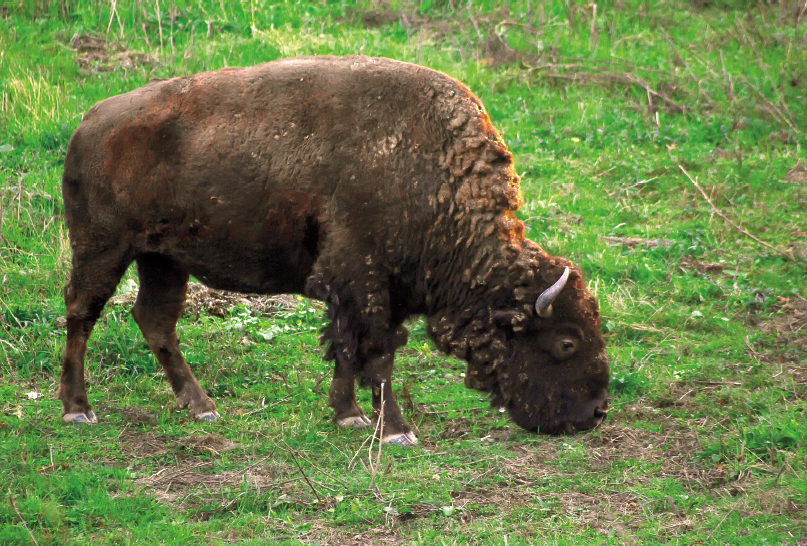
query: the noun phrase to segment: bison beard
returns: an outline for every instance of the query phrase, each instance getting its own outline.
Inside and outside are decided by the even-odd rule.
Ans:
[[[428,332],[439,348],[469,362],[466,385],[491,393],[493,405],[507,407],[514,421],[528,430],[554,433],[593,428],[606,416],[608,371],[596,302],[585,287],[579,270],[563,259],[550,256],[523,235],[523,225],[513,216],[521,198],[511,156],[477,98],[459,82],[430,69],[384,59],[319,57],[282,60],[250,68],[237,68],[160,81],[98,103],[88,112],[69,143],[63,179],[65,214],[73,252],[71,277],[66,288],[67,334],[59,391],[65,422],[96,422],[85,392],[83,367],[87,338],[130,262],[136,261],[141,286],[132,313],[154,354],[164,368],[179,405],[201,420],[217,419],[216,405],[203,391],[180,353],[175,327],[183,308],[189,274],[214,288],[265,294],[298,293],[327,302],[329,323],[322,336],[335,369],[328,402],[341,426],[366,426],[370,421],[355,402],[355,380],[372,387],[373,419],[384,409],[383,441],[407,445],[418,442],[395,402],[391,385],[394,351],[408,339],[402,322],[411,315],[426,315]]]

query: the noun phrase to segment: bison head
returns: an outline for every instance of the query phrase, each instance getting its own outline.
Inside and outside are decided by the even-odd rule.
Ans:
[[[444,319],[430,324],[430,332],[439,345],[469,362],[465,385],[491,393],[493,406],[506,407],[513,421],[527,430],[551,434],[570,433],[576,430],[588,430],[602,422],[606,415],[609,367],[600,330],[598,303],[585,287],[579,269],[570,269],[564,259],[551,258],[521,274],[513,287],[487,294],[486,310],[487,320],[481,320],[479,313],[471,323],[477,326],[468,328],[452,326]]]
[[[588,430],[598,425],[606,416],[609,367],[600,330],[599,312],[596,301],[583,284],[581,275],[567,266],[550,266],[540,270],[531,285],[514,291],[515,309],[493,312],[492,316],[505,338],[504,358],[496,369],[496,381],[491,385],[492,403],[507,408],[513,421],[525,429],[549,434],[570,433],[576,430]]]

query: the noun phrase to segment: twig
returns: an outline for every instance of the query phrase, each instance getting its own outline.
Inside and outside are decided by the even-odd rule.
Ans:
[[[478,38],[482,40],[482,36],[477,23],[470,10],[468,10],[468,16],[474,27]]]
[[[494,28],[494,32],[499,33],[499,27],[507,25],[518,26],[522,27],[525,31],[535,35],[541,34],[541,31],[535,28],[525,24],[516,21],[511,19],[507,20],[503,20],[496,24]]]
[[[353,456],[348,464],[348,470],[350,470],[355,466],[354,462],[357,458],[363,447],[368,441],[372,441],[374,439],[374,435],[370,435],[364,440]],[[361,461],[361,459],[358,460]]]
[[[260,459],[254,463],[250,465],[243,470],[241,472],[242,475],[246,474],[246,473],[259,464],[273,456],[275,450],[273,449],[271,453],[268,455]]]
[[[598,68],[589,65],[585,65],[573,63],[564,64],[546,63],[548,64],[533,66],[528,66],[528,71],[537,71],[549,69],[575,69],[580,68],[590,70],[597,74],[603,71]]]
[[[775,488],[777,486],[785,468],[785,467],[789,466],[788,461],[789,463],[789,454],[787,454],[785,460],[782,465],[775,479],[774,484]]]
[[[795,18],[794,24],[794,28],[797,28],[799,24],[801,18],[806,12],[807,14],[807,0],[806,0],[803,7],[799,10]]]
[[[299,452],[297,455],[314,468],[322,474],[344,487],[348,487],[344,482],[321,469],[317,466],[311,461],[301,454]]]
[[[783,105],[787,114],[787,116],[775,105],[771,101],[767,99],[761,91],[748,80],[745,76],[741,76],[744,83],[750,87],[773,111],[780,119],[794,131],[800,134],[800,132],[792,121],[792,115],[785,105]]]
[[[111,0],[110,11],[110,17],[106,33],[106,36],[108,36],[114,18],[117,18],[121,32],[120,37],[123,38],[124,34],[124,28],[119,15],[117,8],[117,0]]]
[[[492,471],[498,468],[495,464],[487,470],[478,475],[467,482],[465,482],[467,486],[469,486],[475,481]]]
[[[538,73],[538,77],[545,77],[578,81],[586,79],[596,84],[631,84],[641,86],[649,96],[657,97],[666,104],[668,108],[678,113],[685,113],[685,107],[653,89],[648,82],[637,76],[626,72],[604,72],[596,68],[575,64],[549,64],[528,67],[528,72],[562,68],[567,70],[572,69],[584,68],[588,72],[576,72],[572,74],[546,73]]]
[[[380,389],[380,402],[381,408],[379,413],[379,417],[374,434],[374,438],[377,433],[379,438],[378,445],[378,452],[375,467],[372,463],[372,441],[368,452],[368,456],[371,468],[372,468],[372,474],[369,488],[372,488],[374,480],[380,464],[384,423],[384,391],[385,381],[382,381]]]
[[[615,165],[610,168],[606,170],[594,175],[595,176],[591,177],[595,179],[609,172],[617,167],[617,165]]]
[[[160,12],[159,5],[159,0],[155,0],[156,11],[158,23],[159,32],[160,40],[160,56],[163,52],[163,34],[162,29]]]
[[[691,389],[685,393],[678,399],[679,401],[683,399],[685,397],[692,392],[693,392],[694,389]]]
[[[759,353],[754,350],[751,345],[748,334],[745,338],[745,343],[750,354],[755,360],[758,365],[760,362]]]
[[[307,476],[304,472],[296,457],[295,452],[283,439],[283,443],[287,446],[292,457],[301,474],[313,492],[318,501],[321,503],[322,501],[316,490],[311,482]]]
[[[18,198],[17,217],[17,222],[21,221],[20,220],[21,212],[22,190],[22,181],[23,177],[21,176],[20,175],[18,186],[18,193],[17,200]]]
[[[723,214],[712,202],[708,196],[695,180],[688,173],[683,166],[679,164],[680,169],[692,183],[712,208],[714,212],[730,225],[753,240],[767,247],[791,261],[796,261],[793,257],[787,253],[776,248],[751,234],[746,230],[740,227]]]
[[[289,396],[262,406],[262,407],[250,411],[242,414],[242,416],[248,416],[274,406],[281,403],[286,401],[292,397],[290,394]]]
[[[711,534],[714,535],[715,531],[722,525],[732,512],[734,512],[734,509],[731,509],[718,524],[713,530],[712,528]]]
[[[20,520],[28,532],[35,546],[40,546],[34,535],[28,526],[27,523],[23,517],[16,504],[15,498],[11,495],[11,491],[9,488],[8,493],[8,497]]]

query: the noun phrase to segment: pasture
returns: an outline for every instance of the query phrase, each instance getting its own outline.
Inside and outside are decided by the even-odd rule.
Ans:
[[[286,0],[5,0],[0,3],[0,507],[0,544],[498,544],[807,544],[807,4],[800,1],[688,0],[604,0],[597,4],[573,0]],[[436,352],[420,319],[409,322],[410,341],[396,359],[396,397],[421,442],[416,448],[377,445],[366,430],[343,430],[333,425],[326,399],[333,365],[323,361],[317,333],[324,323],[322,304],[296,296],[265,298],[213,292],[195,284],[178,330],[186,359],[223,416],[215,423],[196,423],[176,407],[170,388],[130,314],[139,279],[130,268],[88,344],[86,378],[98,425],[64,425],[55,393],[65,336],[63,291],[71,253],[62,214],[61,175],[69,136],[92,104],[158,79],[300,55],[380,55],[438,69],[462,81],[480,98],[513,153],[525,200],[519,213],[530,239],[581,266],[599,305],[612,368],[609,418],[594,431],[559,437],[538,436],[517,428],[480,393],[463,387],[464,363]],[[361,390],[359,401],[368,410],[369,392]]]

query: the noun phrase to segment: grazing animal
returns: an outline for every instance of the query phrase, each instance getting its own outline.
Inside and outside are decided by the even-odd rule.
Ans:
[[[72,270],[65,292],[67,332],[59,391],[65,422],[96,422],[84,385],[84,359],[88,336],[131,261],[136,262],[140,286],[132,314],[173,388],[177,404],[202,421],[219,418],[215,404],[203,391],[180,352],[175,327],[182,312],[189,274],[212,288],[263,294],[297,293],[326,302],[329,324],[323,331],[327,359],[336,363],[328,401],[340,426],[359,427],[371,423],[355,399],[355,380],[372,387],[372,418],[378,419],[384,399],[382,441],[404,445],[418,443],[392,396],[393,353],[408,340],[403,321],[411,315],[425,315],[428,333],[439,349],[468,362],[466,386],[490,393],[494,407],[506,407],[513,421],[527,430],[554,433],[591,429],[605,418],[609,374],[596,301],[584,286],[580,271],[564,259],[550,256],[523,235],[524,225],[513,215],[522,200],[511,156],[478,99],[462,83],[428,68],[376,57],[311,57],[276,61],[249,68],[232,68],[155,82],[93,105],[73,135],[64,161],[63,196],[72,252]]]

